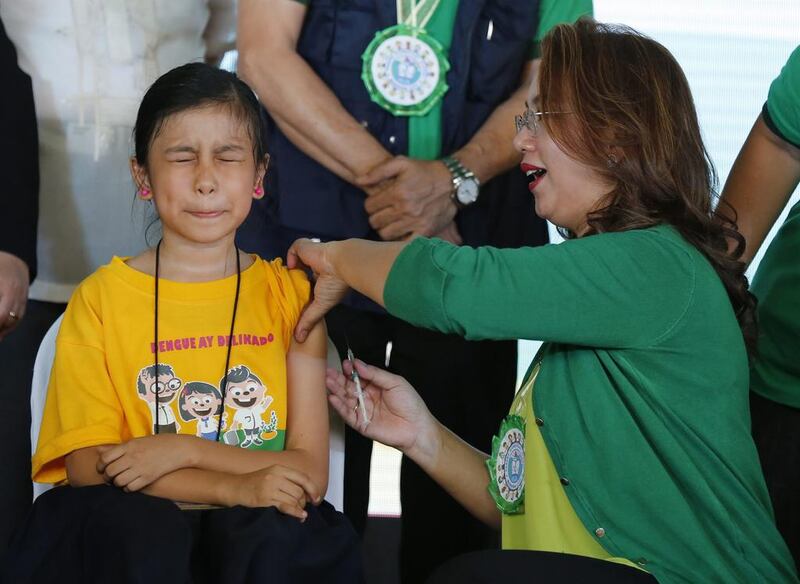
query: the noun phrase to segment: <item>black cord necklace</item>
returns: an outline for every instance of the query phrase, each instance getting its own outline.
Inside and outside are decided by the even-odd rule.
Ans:
[[[221,403],[217,412],[218,422],[215,441],[219,442],[223,425],[222,415],[225,408],[228,369],[229,369],[233,335],[240,293],[241,275],[241,267],[239,249],[235,244],[234,246],[236,257],[236,287],[231,321],[227,345],[226,357],[221,390]],[[155,407],[154,434],[159,434],[159,423],[160,407],[159,396],[161,391],[158,382],[159,377],[158,342],[159,286],[160,250],[162,239],[157,243],[155,263],[154,314],[154,359],[155,381]]]

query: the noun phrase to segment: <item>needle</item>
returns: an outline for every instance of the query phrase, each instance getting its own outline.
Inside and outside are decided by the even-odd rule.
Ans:
[[[368,425],[370,421],[365,404],[363,390],[361,385],[360,378],[355,366],[355,357],[348,345],[347,352],[347,357],[352,366],[351,380],[355,383],[358,406],[361,410],[365,428]]]

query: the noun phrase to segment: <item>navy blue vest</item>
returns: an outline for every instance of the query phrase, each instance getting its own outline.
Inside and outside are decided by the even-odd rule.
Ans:
[[[451,153],[467,143],[493,111],[519,86],[521,72],[537,29],[539,0],[461,0],[457,13],[449,58],[451,68],[446,77],[449,89],[444,99],[442,119],[443,153]],[[281,255],[286,249],[264,249],[264,237],[275,238],[262,230],[284,230],[288,241],[295,235],[317,236],[325,240],[352,237],[379,239],[369,226],[364,207],[364,192],[340,179],[297,149],[267,115],[267,148],[273,158],[265,184],[267,196],[257,204],[239,236],[244,248]],[[311,0],[296,50],[335,93],[347,111],[393,154],[407,154],[408,119],[394,116],[371,101],[361,78],[361,55],[377,31],[396,24],[396,0]],[[521,171],[515,169],[483,185],[478,202],[458,213],[457,222],[465,244],[509,246],[532,245],[546,242],[546,227],[533,214],[533,200]],[[493,30],[491,38],[487,39],[490,22]]]

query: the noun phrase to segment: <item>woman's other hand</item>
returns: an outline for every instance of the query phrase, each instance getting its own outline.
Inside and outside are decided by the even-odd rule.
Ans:
[[[330,257],[336,242],[322,243],[307,239],[299,239],[293,243],[287,254],[287,267],[292,268],[309,268],[315,276],[313,299],[305,308],[295,328],[295,337],[298,342],[304,342],[309,332],[324,316],[329,311],[343,299],[349,288],[342,278],[335,272],[333,263]]]
[[[440,443],[440,424],[432,415],[415,389],[403,378],[355,359],[355,366],[360,378],[364,396],[365,406],[369,415],[368,424],[357,401],[355,384],[351,378],[353,365],[347,360],[343,362],[344,373],[331,368],[327,370],[326,383],[330,393],[329,402],[346,423],[365,436],[398,449],[418,463],[424,458],[433,458]]]
[[[300,343],[306,340],[309,332],[325,315],[332,308],[341,302],[349,288],[342,279],[335,271],[329,255],[337,242],[323,243],[309,239],[299,239],[292,244],[286,256],[286,263],[289,268],[310,268],[314,275],[314,297],[303,312],[294,330],[295,339]]]
[[[295,339],[299,342],[303,342],[311,329],[332,308],[341,301],[350,288],[364,295],[381,306],[385,306],[384,297],[384,289],[392,267],[400,254],[409,242],[382,242],[354,239],[324,243],[307,239],[299,239],[292,244],[287,255],[287,264],[289,268],[310,268],[315,275],[314,298],[306,307],[295,328]]]

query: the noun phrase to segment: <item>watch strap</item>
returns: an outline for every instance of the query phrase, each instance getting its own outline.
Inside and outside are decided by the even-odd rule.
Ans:
[[[462,209],[475,201],[464,202],[459,198],[458,193],[460,187],[466,181],[472,181],[479,188],[480,182],[473,172],[467,168],[456,158],[452,156],[446,156],[441,159],[451,174],[453,187],[450,196],[457,208]]]
[[[469,179],[474,180],[478,186],[480,186],[480,182],[473,172],[462,164],[458,159],[452,156],[444,156],[441,160],[451,173],[454,179],[454,184],[457,177],[462,180]]]

